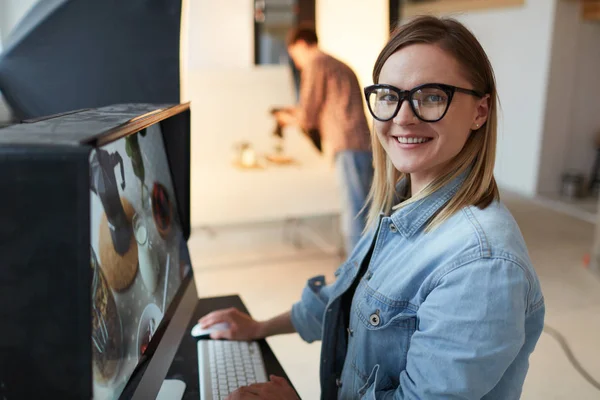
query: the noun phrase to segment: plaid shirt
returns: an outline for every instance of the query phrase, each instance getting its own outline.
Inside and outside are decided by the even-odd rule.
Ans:
[[[370,150],[370,131],[365,117],[362,92],[356,76],[349,66],[338,60],[324,53],[319,53],[310,64],[305,67],[302,73],[300,93],[299,118],[301,127],[307,131],[314,129],[319,129],[325,153],[333,155],[342,150]]]

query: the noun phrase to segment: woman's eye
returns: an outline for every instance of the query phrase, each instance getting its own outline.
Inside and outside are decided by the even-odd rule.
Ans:
[[[398,99],[397,95],[393,94],[382,94],[384,95],[380,95],[378,101],[385,102],[397,102],[398,100]]]
[[[428,95],[424,97],[423,102],[428,103],[440,103],[445,101],[444,97],[440,95]]]

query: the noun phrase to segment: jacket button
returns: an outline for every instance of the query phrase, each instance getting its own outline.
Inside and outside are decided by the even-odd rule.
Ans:
[[[370,322],[372,326],[378,326],[380,323],[380,318],[378,314],[379,313],[372,313],[369,318],[369,322]]]
[[[342,385],[342,382],[340,378],[337,378],[336,381],[336,385],[339,389]]]
[[[389,228],[392,233],[396,233],[397,232],[397,228],[392,222],[389,226]]]
[[[353,331],[351,328],[347,328],[348,335],[351,337],[352,337],[354,332]]]
[[[367,271],[365,275],[365,279],[368,280],[370,280],[372,277],[372,273],[371,271]]]

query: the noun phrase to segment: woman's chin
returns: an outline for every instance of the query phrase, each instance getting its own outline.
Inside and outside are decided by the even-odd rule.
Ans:
[[[408,164],[405,162],[394,162],[392,159],[392,163],[396,169],[397,170],[402,173],[407,174],[417,173],[419,170],[418,166],[412,165],[413,164]]]

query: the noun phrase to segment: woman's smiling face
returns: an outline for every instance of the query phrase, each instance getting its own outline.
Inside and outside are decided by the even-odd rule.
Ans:
[[[375,127],[379,140],[396,169],[410,175],[414,194],[432,181],[446,172],[445,167],[463,148],[472,130],[476,130],[486,122],[488,110],[488,96],[481,98],[460,92],[455,92],[446,114],[440,121],[431,123],[422,121],[416,117],[408,101],[403,102],[397,114],[392,120],[385,122],[375,120]],[[379,84],[391,85],[402,90],[410,90],[420,85],[431,83],[445,84],[467,89],[475,89],[462,72],[463,68],[453,57],[436,45],[424,44],[413,44],[399,50],[386,60],[379,75]]]

